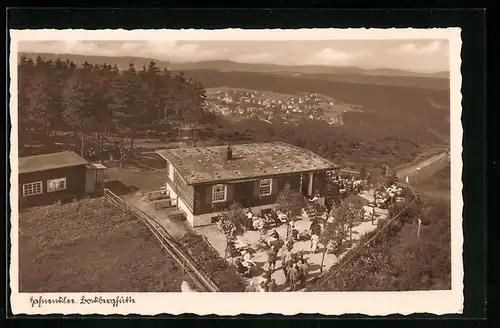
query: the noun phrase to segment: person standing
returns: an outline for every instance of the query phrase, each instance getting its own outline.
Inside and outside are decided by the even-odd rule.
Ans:
[[[302,287],[305,288],[306,286],[307,279],[309,274],[309,264],[307,263],[307,259],[302,258],[301,262],[299,265],[301,273],[301,278],[302,276],[301,283]]]
[[[283,270],[285,278],[285,285],[287,288],[290,287],[290,274],[291,264],[290,262],[286,264],[283,264]]]
[[[290,290],[292,291],[296,291],[299,281],[299,272],[297,264],[293,264],[290,269],[289,274],[289,282]]]
[[[277,257],[277,251],[275,247],[276,246],[272,246],[268,252],[268,267],[270,272],[272,272],[276,269],[275,268]]]
[[[319,237],[318,235],[314,234],[311,237],[311,251],[314,255],[316,252],[318,247]]]
[[[253,227],[253,218],[254,216],[252,211],[251,208],[248,208],[248,210],[246,214],[246,224],[247,228],[251,230]]]
[[[257,286],[256,286],[254,281],[251,281],[249,285],[246,287],[245,292],[257,292]]]
[[[293,254],[292,253],[292,248],[290,247],[286,247],[283,253],[282,257],[283,267],[285,267],[285,265],[291,262]]]
[[[267,286],[268,292],[276,292],[277,290],[277,285],[274,278],[273,280],[272,278],[271,282],[269,282]]]

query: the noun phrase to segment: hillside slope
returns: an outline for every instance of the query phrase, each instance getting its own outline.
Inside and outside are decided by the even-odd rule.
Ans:
[[[435,108],[432,104],[434,101],[449,107],[449,90],[416,88],[405,86],[392,86],[363,83],[349,83],[308,78],[297,78],[270,74],[239,72],[225,72],[203,71],[186,71],[187,76],[198,78],[206,88],[217,87],[225,87],[240,88],[291,94],[304,93],[319,93],[347,103],[356,104],[362,107],[363,112],[348,112],[343,114],[344,125],[342,128],[347,134],[364,139],[372,139],[378,137],[389,137],[410,140],[423,144],[443,144],[443,138],[439,138],[435,132],[443,136],[450,136],[449,110]]]

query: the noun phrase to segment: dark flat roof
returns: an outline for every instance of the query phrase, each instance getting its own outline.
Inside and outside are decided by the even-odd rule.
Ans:
[[[19,174],[26,173],[35,172],[54,169],[88,164],[88,162],[84,159],[75,153],[71,151],[67,151],[63,152],[47,154],[34,156],[24,157],[19,158]]]
[[[192,184],[253,178],[312,171],[336,169],[338,166],[326,159],[308,150],[283,143],[254,143],[246,144],[232,145],[233,155],[233,160],[227,161],[226,154],[227,146],[185,148],[158,150],[157,153],[172,164],[188,185]]]

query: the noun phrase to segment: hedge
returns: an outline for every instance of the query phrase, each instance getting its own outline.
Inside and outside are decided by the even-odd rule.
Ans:
[[[245,278],[238,274],[235,266],[231,265],[224,259],[218,253],[207,241],[202,235],[190,234],[186,234],[181,237],[180,243],[184,246],[200,268],[219,288],[221,292],[244,292],[247,284]]]

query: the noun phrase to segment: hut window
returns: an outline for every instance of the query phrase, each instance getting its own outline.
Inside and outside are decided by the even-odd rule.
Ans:
[[[223,184],[216,184],[218,185],[213,185],[212,190],[212,202],[221,202],[226,201],[227,197],[227,185]]]
[[[41,194],[43,193],[42,186],[42,181],[38,181],[38,182],[23,184],[23,196],[28,196]]]
[[[56,179],[52,179],[47,181],[47,192],[54,192],[64,190],[66,190],[66,178],[60,178]]]
[[[262,196],[266,196],[271,195],[272,191],[272,179],[262,179],[260,180],[259,191],[259,195]]]

